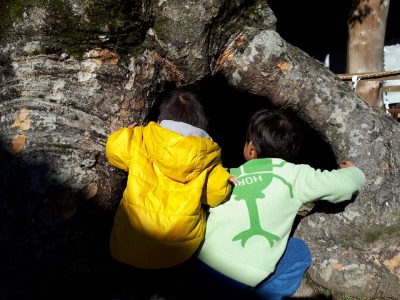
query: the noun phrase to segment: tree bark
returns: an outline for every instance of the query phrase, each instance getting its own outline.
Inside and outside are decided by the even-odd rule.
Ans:
[[[348,28],[347,73],[379,72],[384,70],[383,61],[383,51],[387,19],[388,15],[390,0],[355,0],[349,17]],[[383,93],[382,89],[383,83],[378,81],[370,81],[366,80],[358,82],[356,90],[357,94],[369,104],[377,108],[383,108]]]
[[[369,298],[384,290],[386,296],[396,298],[399,294],[399,188],[399,124],[383,113],[370,107],[352,92],[346,84],[315,60],[283,40],[275,30],[275,18],[265,1],[217,0],[202,2],[172,0],[135,2],[86,0],[82,1],[35,1],[20,8],[16,6],[20,1],[3,2],[0,48],[0,103],[1,173],[7,174],[1,184],[1,217],[5,225],[0,238],[10,247],[2,250],[7,282],[19,282],[40,293],[58,293],[81,279],[89,285],[87,289],[104,297],[98,283],[98,272],[109,279],[108,235],[113,214],[124,187],[125,174],[109,166],[104,159],[104,147],[107,136],[118,127],[145,120],[157,96],[169,86],[191,85],[206,77],[222,74],[233,88],[258,96],[278,106],[291,108],[303,119],[320,132],[331,145],[338,159],[350,159],[366,172],[368,184],[343,212],[326,214],[317,212],[303,219],[296,234],[307,240],[313,252],[314,262],[310,272],[312,279],[323,286],[342,292]],[[45,290],[40,288],[46,280],[53,283]],[[92,274],[92,281],[87,281],[88,274]]]

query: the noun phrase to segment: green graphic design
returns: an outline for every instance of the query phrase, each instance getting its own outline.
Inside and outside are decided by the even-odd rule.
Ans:
[[[272,163],[272,159],[264,159],[265,165],[261,166],[263,171],[260,171],[259,163],[255,164],[250,161],[240,168],[236,169],[231,169],[232,175],[237,176],[238,182],[237,186],[234,188],[233,193],[236,201],[244,200],[246,204],[249,216],[250,228],[236,235],[233,239],[233,241],[240,241],[243,248],[247,240],[256,235],[262,236],[266,238],[271,248],[275,241],[279,240],[278,236],[265,230],[261,226],[256,199],[264,199],[266,196],[266,189],[275,177],[288,187],[291,198],[293,198],[292,187],[285,179],[280,176],[275,174],[272,172],[274,167],[282,167],[285,163],[284,161],[279,164],[275,165]]]

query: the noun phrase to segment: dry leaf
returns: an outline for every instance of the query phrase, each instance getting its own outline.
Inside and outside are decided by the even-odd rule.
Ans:
[[[392,259],[384,261],[384,264],[393,274],[395,269],[400,267],[400,254],[397,255],[392,258]]]
[[[228,60],[232,59],[234,50],[233,48],[228,48],[224,50],[224,51],[218,59],[216,63],[217,65],[221,65],[227,60]]]
[[[26,136],[24,135],[18,135],[12,140],[11,145],[11,151],[14,155],[15,154],[19,152],[24,148],[26,141]]]
[[[29,129],[31,124],[31,120],[29,118],[29,112],[31,112],[27,109],[24,108],[20,110],[17,117],[11,127],[19,127],[19,130],[24,131],[28,130]]]
[[[291,67],[291,66],[290,62],[286,61],[282,61],[277,64],[277,67],[281,69],[282,73],[285,75],[287,75]]]
[[[93,197],[97,194],[98,188],[97,184],[95,183],[90,183],[90,184],[86,186],[84,190],[84,194],[86,199],[89,199]]]
[[[96,63],[101,64],[102,62],[114,65],[118,64],[119,56],[116,52],[113,52],[108,49],[95,48],[86,53],[84,57],[96,60]]]
[[[245,43],[246,39],[247,38],[243,35],[240,36],[235,39],[235,42],[237,46],[241,46]]]
[[[339,263],[337,263],[333,265],[333,269],[338,270],[343,270],[344,267],[343,264]]]

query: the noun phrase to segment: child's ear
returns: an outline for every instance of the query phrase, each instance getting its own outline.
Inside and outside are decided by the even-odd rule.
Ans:
[[[247,149],[248,153],[247,154],[250,159],[254,159],[257,158],[257,153],[255,148],[252,142],[253,141],[249,141]]]

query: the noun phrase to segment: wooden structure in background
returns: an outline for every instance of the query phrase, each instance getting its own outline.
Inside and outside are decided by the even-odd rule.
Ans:
[[[350,74],[336,74],[339,78],[345,81],[351,81],[355,75],[359,80],[370,81],[376,81],[395,80],[400,79],[400,70],[395,70],[391,71],[371,72],[356,73]],[[385,108],[386,110],[395,120],[400,121],[400,108]],[[400,85],[387,85],[383,87],[383,92],[400,92]],[[400,99],[398,99],[398,103],[400,103]]]
[[[383,53],[384,47],[386,27],[390,1],[388,0],[365,0],[359,1],[352,0],[353,5],[348,18],[348,33],[346,73],[371,72],[378,72],[384,69]],[[382,91],[380,81],[359,81],[356,92],[365,102],[374,107],[379,108],[384,105]]]

